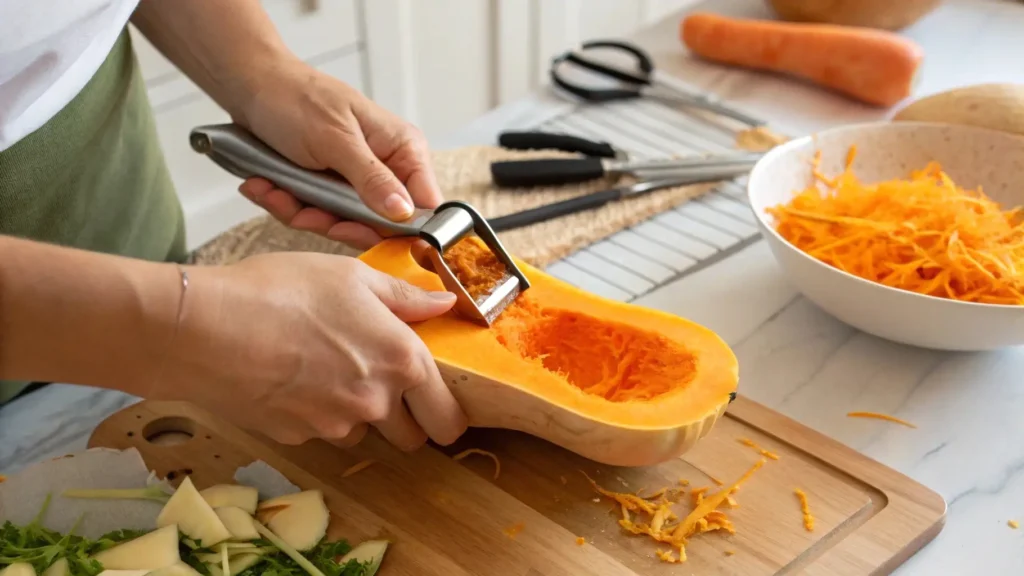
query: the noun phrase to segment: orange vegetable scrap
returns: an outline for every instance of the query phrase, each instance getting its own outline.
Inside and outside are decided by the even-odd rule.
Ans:
[[[909,178],[870,184],[861,183],[850,169],[857,152],[854,146],[849,152],[845,170],[832,180],[818,172],[819,154],[814,161],[814,174],[824,191],[816,184],[798,193],[789,203],[769,209],[779,234],[797,248],[823,262],[848,273],[892,288],[966,302],[1008,305],[1024,305],[1024,220],[1020,208],[1005,210],[981,191],[961,188],[934,162],[910,173]]]
[[[800,489],[795,489],[794,491],[800,503],[803,516],[803,520],[804,526],[807,531],[813,531],[814,527],[815,519],[811,513],[808,500],[805,492]]]
[[[365,460],[355,464],[347,469],[342,473],[342,478],[348,477],[357,473],[365,469],[374,464],[374,460]]]
[[[848,412],[847,417],[871,418],[884,420],[900,424],[912,428],[917,428],[914,424],[896,417],[890,415],[872,412]]]
[[[731,556],[735,555],[736,552],[732,550],[727,550],[724,552],[726,556]]]
[[[683,487],[689,486],[689,481],[686,479],[680,479],[678,482],[680,486],[685,486]]]
[[[453,460],[461,460],[473,454],[485,456],[491,459],[495,465],[495,471],[493,476],[493,480],[497,480],[500,474],[501,465],[500,461],[496,455],[488,451],[472,448],[463,451],[453,457]]]
[[[1008,520],[1007,524],[1010,528],[1014,529],[1018,529],[1019,527],[1019,522],[1015,520]]]
[[[586,541],[584,537],[580,537],[576,538],[576,545],[581,546],[585,545]]]
[[[0,483],[6,482],[7,478],[5,475],[1,474],[0,475]]]
[[[520,522],[503,530],[504,534],[510,538],[514,539],[525,527],[524,523]]]
[[[702,487],[700,488],[695,488],[691,491],[691,495],[692,505],[695,507],[700,505],[703,500],[703,496],[709,489],[709,487]]]
[[[678,563],[686,561],[685,548],[690,538],[698,534],[719,530],[732,534],[736,531],[725,512],[717,509],[729,500],[731,495],[759,469],[768,461],[763,458],[732,484],[704,497],[709,487],[694,490],[694,507],[683,519],[676,522],[678,518],[671,508],[674,502],[663,501],[656,505],[634,494],[613,492],[603,488],[587,476],[597,493],[618,503],[622,516],[618,522],[622,529],[631,534],[647,536],[656,542],[669,545],[679,553],[678,557],[670,550],[658,550],[654,553],[664,562]]]
[[[724,484],[724,482],[723,482],[717,478],[709,475],[709,479],[714,483],[719,486],[725,485]]]
[[[774,453],[764,449],[759,446],[752,440],[748,438],[744,438],[737,440],[741,443],[758,451],[760,455],[773,460],[779,460],[779,456]]]

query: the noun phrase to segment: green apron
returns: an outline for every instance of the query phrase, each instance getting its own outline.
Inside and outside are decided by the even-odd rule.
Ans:
[[[126,27],[101,67],[78,95],[45,125],[0,153],[0,234],[154,261],[184,261],[187,257],[183,214],[158,142],[156,127],[143,80]],[[0,404],[14,397],[28,383],[0,382]]]

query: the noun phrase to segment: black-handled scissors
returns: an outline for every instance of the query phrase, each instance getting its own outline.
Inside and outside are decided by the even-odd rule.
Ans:
[[[656,77],[654,63],[648,54],[640,48],[626,42],[614,40],[594,40],[583,43],[578,49],[568,51],[554,58],[549,72],[553,83],[564,90],[586,101],[598,103],[646,97],[698,108],[731,118],[751,127],[763,126],[767,123],[719,103],[702,94],[687,92],[661,81]],[[558,71],[567,62],[618,81],[623,85],[617,88],[599,88],[587,87],[571,81]],[[583,52],[610,48],[626,54],[635,62],[635,69],[626,69],[588,57]]]

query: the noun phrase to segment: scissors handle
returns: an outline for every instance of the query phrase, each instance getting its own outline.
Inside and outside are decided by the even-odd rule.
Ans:
[[[564,90],[580,98],[593,102],[602,102],[638,98],[642,96],[641,88],[652,85],[651,73],[654,69],[654,63],[645,51],[629,43],[613,40],[594,40],[583,43],[579,51],[571,50],[554,58],[549,72],[552,82]],[[568,81],[557,71],[563,62],[569,62],[627,84],[632,85],[627,87],[592,89]],[[612,48],[626,53],[634,58],[637,71],[625,70],[619,67],[610,65],[585,57],[582,51],[596,48]]]

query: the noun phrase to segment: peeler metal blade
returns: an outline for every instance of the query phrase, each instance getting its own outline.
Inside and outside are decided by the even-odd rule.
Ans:
[[[502,244],[486,219],[472,205],[459,201],[450,201],[439,206],[432,217],[422,226],[420,237],[431,246],[429,256],[433,267],[447,289],[456,295],[455,312],[483,326],[489,327],[497,318],[531,283],[519,268]],[[475,233],[505,267],[505,274],[497,281],[492,289],[474,298],[460,281],[444,259],[444,253],[452,246],[471,233]]]

